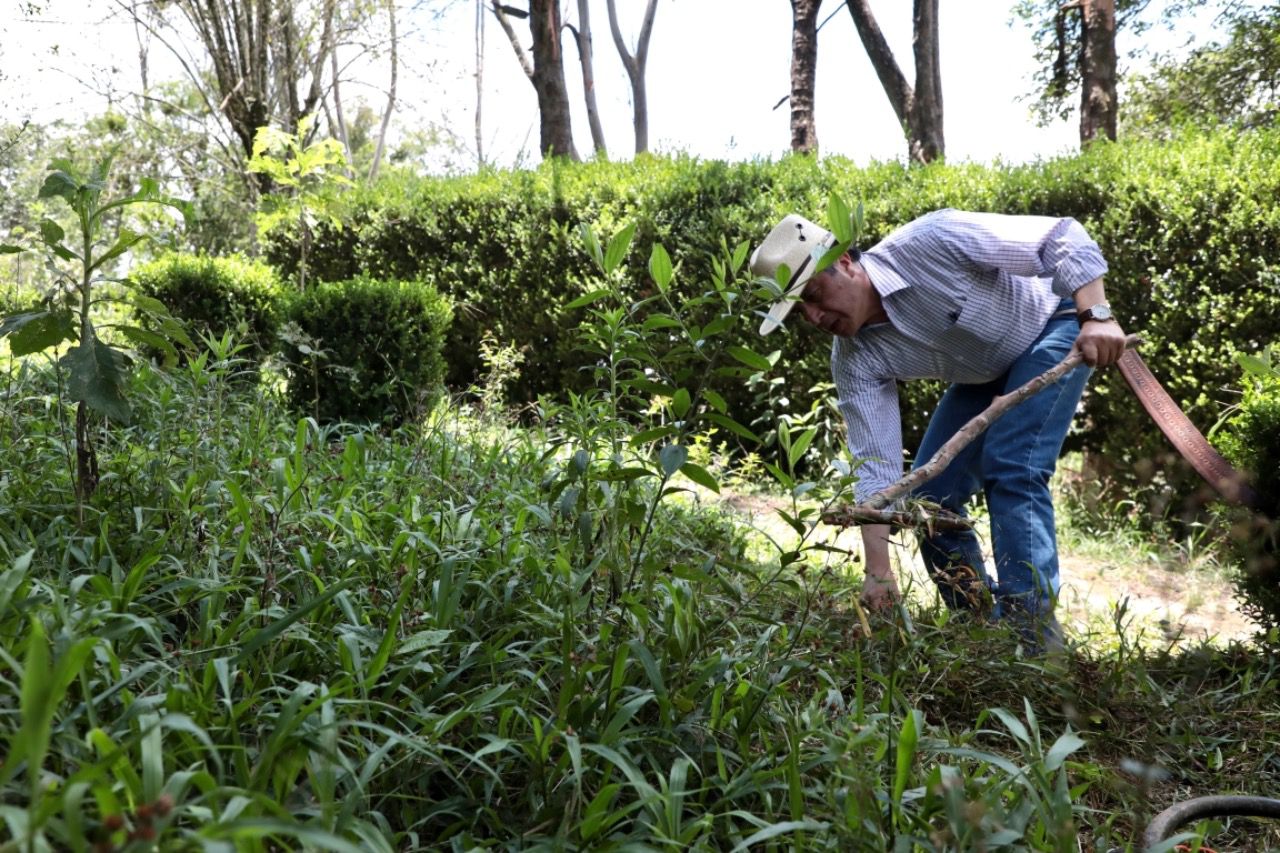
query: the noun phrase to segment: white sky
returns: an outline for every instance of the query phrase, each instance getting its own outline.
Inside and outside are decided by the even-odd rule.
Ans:
[[[647,67],[651,150],[734,160],[780,156],[790,147],[788,106],[772,108],[789,90],[791,13],[786,0],[659,0]],[[1030,89],[1034,66],[1029,32],[1008,23],[1013,0],[942,0],[939,32],[948,160],[1023,162],[1073,151],[1077,143],[1076,119],[1038,128],[1020,97]],[[102,111],[108,101],[93,88],[129,92],[138,89],[137,35],[121,15],[109,16],[120,0],[44,0],[44,11],[34,19],[21,14],[22,0],[0,0],[0,113],[10,123],[29,117],[38,122]],[[475,64],[474,0],[455,0],[438,16],[439,0],[398,0],[401,32],[404,36],[396,127],[443,125],[474,150]],[[819,20],[836,13],[819,34],[816,113],[819,144],[823,154],[842,154],[858,162],[903,158],[906,148],[892,111],[841,1],[826,0]],[[538,131],[536,99],[501,29],[489,14],[485,22],[483,134],[486,159],[499,165],[537,162]],[[612,157],[625,160],[633,150],[629,84],[609,33],[604,0],[591,0],[598,102]],[[910,49],[911,5],[907,0],[880,0],[874,3],[880,24],[909,80],[913,78]],[[580,154],[591,150],[576,51],[566,33],[565,70],[574,109],[574,134]],[[359,80],[343,81],[347,109],[363,94],[379,111],[388,67],[382,62],[360,69]],[[1190,37],[1206,41],[1208,14],[1170,34],[1155,29],[1148,34],[1162,49],[1174,48]],[[633,46],[645,0],[618,0],[624,33]],[[151,44],[152,78],[181,75],[162,44]],[[566,19],[576,23],[576,2],[564,1]]]

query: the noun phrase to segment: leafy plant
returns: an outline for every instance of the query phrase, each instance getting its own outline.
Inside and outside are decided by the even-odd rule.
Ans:
[[[110,277],[111,263],[154,235],[134,231],[122,224],[122,213],[131,206],[143,204],[167,205],[189,217],[188,203],[162,194],[156,181],[145,178],[136,193],[105,199],[112,160],[99,160],[86,175],[67,159],[53,161],[38,197],[62,199],[75,216],[71,236],[54,219],[42,219],[35,249],[43,253],[52,275],[52,286],[39,307],[4,317],[0,322],[0,337],[7,337],[11,354],[17,357],[42,352],[68,342],[75,343],[57,362],[67,377],[65,396],[78,403],[76,418],[76,496],[82,502],[92,495],[98,480],[97,455],[90,440],[89,411],[125,423],[131,414],[123,391],[129,356],[99,333],[110,329],[134,344],[159,349],[171,362],[176,356],[173,340],[190,345],[190,338],[159,301],[126,288],[121,295],[101,286],[118,280]],[[103,307],[118,302],[149,318],[157,332],[108,316]],[[0,253],[23,252],[20,245],[3,245]]]
[[[270,126],[259,127],[255,135],[252,155],[248,164],[249,171],[267,176],[275,185],[284,188],[284,193],[270,193],[263,199],[258,221],[259,229],[265,233],[285,222],[296,222],[300,238],[298,266],[298,288],[303,291],[307,288],[308,258],[314,227],[321,220],[340,231],[342,224],[335,188],[353,184],[347,173],[348,165],[342,144],[331,136],[310,143],[314,114],[300,118],[295,133],[291,134]]]

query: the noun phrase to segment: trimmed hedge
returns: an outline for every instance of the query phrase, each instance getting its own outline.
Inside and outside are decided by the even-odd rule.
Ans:
[[[416,281],[386,281],[363,276],[346,281],[322,283],[290,299],[287,317],[303,334],[284,330],[284,353],[289,375],[288,390],[292,404],[323,422],[342,421],[398,425],[428,409],[442,392],[445,366],[441,352],[452,315],[450,304],[432,286]]]
[[[185,323],[194,340],[204,333],[219,339],[225,332],[240,330],[237,339],[246,346],[245,357],[255,365],[276,349],[276,335],[282,319],[284,286],[271,266],[236,255],[221,257],[176,253],[169,253],[134,269],[129,276],[141,292],[157,299],[176,317]]]
[[[651,244],[660,240],[679,264],[679,286],[700,289],[723,242],[757,244],[780,217],[792,209],[821,220],[830,190],[866,203],[869,244],[909,219],[941,207],[1073,216],[1085,223],[1110,261],[1109,296],[1127,330],[1143,333],[1152,369],[1195,422],[1207,427],[1219,418],[1224,388],[1235,383],[1234,353],[1258,350],[1280,324],[1280,129],[1188,137],[1172,143],[1137,142],[1094,146],[1081,156],[1016,167],[879,164],[859,169],[844,159],[791,156],[776,162],[729,163],[645,156],[628,163],[547,163],[534,172],[488,172],[470,177],[399,179],[350,193],[342,229],[319,225],[309,258],[313,276],[334,281],[358,275],[428,279],[456,301],[459,315],[448,336],[449,384],[465,388],[480,377],[479,342],[486,330],[526,351],[524,373],[509,387],[515,401],[584,388],[590,381],[573,332],[582,315],[563,306],[592,287],[593,271],[575,233],[580,222],[607,236],[629,221],[638,227],[628,264],[639,292]],[[1189,469],[1181,465],[1113,370],[1094,379],[1073,445],[1088,448],[1132,499],[1149,499],[1154,511],[1163,512],[1172,496],[1192,493]],[[742,341],[757,350],[783,349],[783,387],[776,390],[796,413],[809,410],[812,386],[829,379],[828,340],[796,323],[788,332]],[[904,439],[913,448],[931,409],[937,386],[904,385]],[[746,387],[723,389],[738,420],[749,423],[770,418],[767,405]],[[268,257],[290,275],[297,252],[288,233],[269,235]]]

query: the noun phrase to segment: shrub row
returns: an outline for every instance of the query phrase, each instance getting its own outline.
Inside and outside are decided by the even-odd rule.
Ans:
[[[418,281],[378,280],[359,275],[348,281],[324,283],[300,293],[286,288],[272,267],[237,256],[219,258],[171,253],[132,271],[131,278],[143,293],[159,299],[196,334],[219,338],[230,330],[245,347],[241,355],[255,365],[274,352],[282,352],[288,377],[288,395],[297,408],[324,422],[346,421],[399,423],[427,408],[443,388],[444,364],[441,353],[452,307],[432,286]]]
[[[456,388],[474,384],[481,369],[479,343],[486,331],[525,350],[528,365],[510,388],[515,400],[582,389],[590,382],[574,337],[583,309],[567,310],[567,303],[593,287],[591,266],[576,233],[584,222],[606,236],[629,222],[638,228],[628,266],[637,273],[630,286],[640,293],[648,284],[640,274],[653,242],[661,242],[679,263],[678,285],[696,293],[707,280],[722,244],[757,243],[776,220],[792,209],[820,219],[831,190],[866,203],[869,244],[918,215],[942,207],[1072,216],[1083,222],[1103,247],[1111,266],[1109,294],[1125,327],[1145,336],[1152,369],[1198,424],[1208,426],[1220,416],[1224,388],[1235,381],[1234,353],[1255,350],[1280,327],[1280,130],[1187,137],[1173,143],[1140,142],[1095,146],[1085,155],[1014,167],[936,164],[920,169],[885,163],[861,169],[840,158],[787,157],[778,162],[725,163],[687,158],[643,157],[629,163],[546,164],[534,172],[488,172],[470,177],[399,179],[350,193],[342,229],[320,225],[310,252],[312,275],[342,281],[358,275],[430,281],[456,302],[458,317],[448,333],[448,380]],[[1089,449],[1131,498],[1163,494],[1164,507],[1186,474],[1115,372],[1095,378],[1074,443]],[[784,348],[775,397],[789,400],[792,410],[808,411],[813,385],[829,378],[828,345],[823,336],[795,327],[778,338],[742,340],[754,349]],[[915,384],[904,389],[905,441],[913,447],[930,412],[934,390]],[[723,389],[738,420],[749,423],[765,418],[767,406],[747,387]],[[279,231],[269,237],[268,258],[288,275],[298,254],[292,235]]]

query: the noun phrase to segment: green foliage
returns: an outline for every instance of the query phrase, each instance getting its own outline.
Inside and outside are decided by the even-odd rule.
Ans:
[[[289,328],[282,331],[289,374],[289,394],[295,405],[324,422],[342,421],[399,423],[428,411],[443,389],[444,364],[442,350],[452,314],[448,301],[428,284],[360,277],[347,281],[322,284],[294,296],[288,307]]]
[[[914,217],[941,207],[1077,217],[1099,241],[1110,263],[1108,293],[1125,328],[1145,336],[1152,369],[1197,424],[1209,426],[1221,415],[1219,390],[1234,384],[1233,355],[1258,348],[1280,323],[1280,207],[1280,130],[1190,135],[1162,145],[1142,141],[1103,146],[1084,155],[1011,168],[963,164],[908,168],[892,163],[859,168],[840,158],[798,158],[734,164],[649,156],[629,163],[546,164],[534,172],[489,172],[465,178],[393,180],[347,193],[344,229],[318,228],[311,260],[316,277],[337,280],[358,274],[431,280],[459,306],[446,346],[449,384],[459,389],[478,384],[485,371],[478,354],[486,333],[517,347],[527,357],[523,371],[507,390],[516,404],[593,387],[593,357],[580,349],[575,331],[585,312],[573,302],[594,289],[590,261],[576,236],[579,223],[607,233],[632,222],[636,233],[625,260],[629,270],[647,269],[643,246],[662,243],[680,272],[677,299],[697,294],[713,280],[722,245],[757,244],[785,212],[798,211],[819,219],[832,190],[865,201],[866,247]],[[1198,511],[1182,500],[1195,492],[1194,475],[1179,461],[1114,371],[1095,376],[1072,447],[1090,450],[1116,483],[1116,495],[1138,502],[1148,517]],[[761,355],[782,367],[718,387],[733,418],[770,441],[778,418],[815,418],[830,426],[819,438],[838,448],[840,419],[816,404],[830,395],[829,339],[796,322],[765,340]],[[917,446],[940,387],[935,383],[909,383],[900,387],[906,448]],[[271,260],[291,274],[297,262],[296,235],[277,229],[266,246]],[[652,274],[638,274],[617,283],[629,298],[654,294]],[[735,326],[733,343],[754,349],[762,344],[750,323]]]
[[[5,390],[14,404],[0,411],[0,635],[13,702],[0,707],[0,821],[27,849],[111,847],[368,850],[440,848],[945,850],[980,849],[1076,850],[1082,832],[1102,848],[1123,846],[1163,792],[1131,782],[1120,759],[1137,755],[1175,778],[1171,789],[1273,777],[1272,756],[1255,745],[1275,724],[1276,660],[1212,652],[1146,663],[1130,651],[1045,662],[1016,658],[1014,637],[934,611],[898,611],[872,625],[857,606],[846,553],[816,537],[821,510],[849,495],[854,476],[845,465],[801,481],[818,429],[779,427],[780,460],[768,470],[786,492],[782,513],[796,540],[749,544],[742,528],[703,500],[719,483],[695,458],[696,437],[713,425],[752,441],[751,431],[731,419],[716,385],[777,364],[733,339],[777,289],[744,273],[748,243],[722,248],[709,283],[691,288],[660,242],[646,247],[653,292],[628,298],[625,258],[639,250],[629,224],[604,241],[589,227],[577,236],[597,273],[571,310],[584,310],[583,345],[593,362],[591,390],[543,405],[537,427],[519,431],[443,408],[392,431],[300,419],[237,378],[229,346],[219,341],[170,375],[138,371],[136,419],[128,428],[94,435],[122,475],[105,480],[79,533],[48,487],[66,476],[60,431],[36,417],[57,377],[24,362]],[[423,288],[361,280],[299,294],[299,304],[327,305],[326,323],[377,310],[381,328],[398,324],[387,296]]]
[[[1227,421],[1220,441],[1228,458],[1249,475],[1261,502],[1256,514],[1237,513],[1232,535],[1236,565],[1236,588],[1245,612],[1265,627],[1280,630],[1280,347],[1274,345],[1258,355],[1240,355],[1240,361],[1246,372],[1242,398]]]
[[[86,175],[69,160],[54,160],[39,192],[40,199],[61,199],[73,214],[74,226],[70,235],[52,218],[41,219],[33,247],[42,254],[53,275],[52,287],[37,308],[0,318],[0,338],[7,337],[11,355],[20,357],[57,349],[69,341],[74,344],[59,360],[67,374],[65,395],[78,403],[76,438],[77,469],[76,492],[79,499],[89,496],[96,487],[98,468],[92,445],[87,440],[88,410],[122,423],[131,417],[124,393],[128,356],[99,332],[113,332],[136,345],[159,349],[171,363],[177,355],[172,340],[190,344],[188,336],[159,301],[127,290],[124,299],[104,288],[115,260],[152,237],[121,225],[122,214],[135,205],[165,205],[189,215],[189,204],[162,194],[155,180],[144,179],[136,193],[105,199],[111,165],[110,158],[98,161]],[[148,317],[158,332],[118,321],[102,310],[105,304],[124,301],[136,314]],[[0,245],[0,254],[18,254],[24,249],[17,244]],[[115,237],[109,236],[108,226],[115,225]]]
[[[331,136],[309,143],[314,115],[300,119],[295,134],[288,134],[268,125],[257,129],[248,169],[252,173],[264,175],[277,190],[264,195],[258,218],[259,230],[265,234],[283,223],[296,224],[301,237],[298,264],[298,283],[300,288],[306,289],[308,253],[312,230],[319,221],[339,230],[343,227],[336,202],[338,188],[353,184],[347,173],[348,165],[341,143]]]
[[[714,509],[674,494],[662,497],[653,518],[651,591],[643,598],[609,603],[604,565],[622,548],[583,534],[582,513],[565,511],[567,490],[581,485],[589,519],[603,518],[626,479],[608,480],[609,451],[581,457],[569,406],[538,432],[469,423],[454,412],[398,432],[320,426],[243,387],[224,352],[205,351],[168,376],[139,369],[133,425],[96,436],[119,476],[103,482],[84,535],[73,530],[55,496],[66,477],[57,428],[36,416],[56,381],[50,370],[22,364],[0,418],[0,638],[8,703],[0,708],[0,820],[21,849],[92,849],[93,844],[163,848],[366,850],[512,848],[830,849],[835,850],[1077,849],[1078,834],[1102,849],[1125,848],[1151,813],[1189,790],[1270,790],[1277,780],[1272,751],[1258,748],[1279,721],[1272,695],[1280,663],[1242,648],[1156,655],[1078,650],[1060,666],[1014,658],[1011,637],[925,610],[862,630],[845,572],[814,548],[780,572],[781,552],[750,560],[741,527]],[[642,478],[632,497],[657,497],[654,478]],[[1264,847],[1278,839],[1254,824],[1249,842]]]
[[[1227,40],[1198,47],[1182,60],[1158,62],[1130,81],[1126,96],[1121,103],[1122,131],[1163,139],[1189,126],[1207,129],[1222,125],[1273,126],[1280,115],[1280,8],[1253,8],[1239,6],[1224,13],[1229,17]]]
[[[277,349],[277,333],[283,320],[284,291],[278,276],[270,266],[236,255],[224,257],[170,253],[133,269],[129,276],[140,292],[158,300],[183,322],[192,335],[220,338],[229,331],[248,348],[244,356],[258,362]]]

